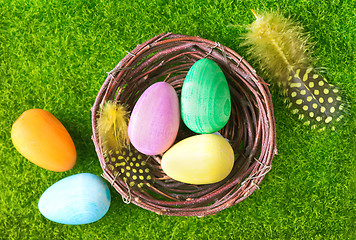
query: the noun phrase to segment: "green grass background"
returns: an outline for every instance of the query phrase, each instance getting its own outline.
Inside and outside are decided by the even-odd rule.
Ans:
[[[356,91],[355,70],[355,37],[356,30],[355,1],[349,0],[314,1],[272,0],[263,1],[253,0],[240,1],[224,0],[218,1],[204,0],[148,0],[136,1],[128,0],[114,1],[110,0],[60,1],[12,1],[0,0],[0,212],[0,239],[356,239],[355,184],[356,175],[355,168],[355,95]],[[91,139],[91,120],[90,109],[107,74],[125,55],[137,45],[162,32],[171,32],[203,37],[220,43],[233,49],[243,56],[246,50],[239,46],[245,25],[255,20],[250,9],[260,10],[279,9],[284,16],[290,16],[304,26],[316,44],[314,51],[318,66],[327,67],[326,77],[344,90],[343,94],[350,104],[348,122],[336,132],[327,131],[319,133],[304,126],[286,110],[282,97],[276,92],[272,91],[277,128],[278,155],[273,159],[272,168],[260,186],[250,197],[238,204],[215,215],[202,218],[160,216],[131,204],[127,205],[123,203],[120,195],[111,187],[112,201],[109,211],[99,222],[78,226],[61,225],[45,219],[38,210],[37,203],[42,193],[55,182],[63,178],[77,173],[88,172],[98,175],[102,173]],[[22,112],[32,108],[40,108],[50,111],[65,125],[76,145],[78,157],[75,167],[69,171],[62,173],[51,172],[38,167],[21,156],[12,145],[10,132],[12,124]]]

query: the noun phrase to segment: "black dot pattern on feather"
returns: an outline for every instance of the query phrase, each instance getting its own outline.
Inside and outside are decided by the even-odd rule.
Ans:
[[[289,101],[288,107],[292,109],[292,114],[299,114],[299,118],[303,120],[305,125],[309,125],[315,128],[321,123],[328,125],[338,122],[343,118],[343,112],[344,104],[339,94],[339,90],[334,86],[328,83],[324,77],[319,74],[312,68],[299,68],[291,70],[286,87],[286,92],[288,103]]]
[[[147,163],[148,156],[142,154],[132,147],[131,146],[131,150],[125,148],[120,151],[116,151],[110,150],[105,156],[107,167],[112,173],[113,175],[127,183],[129,187],[134,188],[141,188],[146,185],[147,186],[151,186],[153,179],[150,173],[151,171],[149,166]]]

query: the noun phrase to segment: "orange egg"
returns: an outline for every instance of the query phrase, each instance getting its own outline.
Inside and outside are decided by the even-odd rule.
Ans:
[[[38,109],[31,109],[24,112],[14,123],[12,127],[11,134],[12,141],[16,149],[27,159],[37,165],[48,170],[59,172],[67,171],[72,168],[75,164],[77,156],[75,146],[71,137],[64,126],[63,126],[59,120],[50,113],[44,110]]]

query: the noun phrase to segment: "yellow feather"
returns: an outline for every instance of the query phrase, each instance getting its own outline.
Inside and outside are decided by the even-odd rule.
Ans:
[[[114,151],[118,151],[120,152],[122,148],[128,148],[130,143],[128,136],[128,113],[123,105],[119,104],[109,101],[104,104],[101,114],[98,119],[97,129],[100,141],[102,145],[104,152],[108,153],[110,150]]]
[[[98,114],[97,125],[97,131],[99,136],[99,140],[102,146],[105,159],[106,159],[107,168],[114,176],[123,180],[129,188],[141,189],[145,186],[150,187],[154,179],[150,172],[150,167],[146,164],[147,156],[141,154],[133,147],[131,147],[128,135],[128,125],[129,115],[124,106],[120,104],[110,101],[106,101],[102,109]]]
[[[308,42],[308,35],[303,32],[303,28],[291,20],[276,12],[265,13],[262,15],[257,15],[253,10],[256,20],[248,27],[248,31],[245,36],[245,40],[241,45],[249,47],[248,52],[259,64],[265,76],[275,82],[281,89],[282,94],[286,97],[286,102],[294,114],[299,113],[299,119],[309,118],[307,126],[311,122],[314,124],[326,124],[330,126],[343,117],[344,111],[341,111],[345,105],[338,93],[338,89],[334,86],[328,83],[324,77],[317,72],[314,68],[310,66],[312,59],[310,53],[311,46]]]
[[[245,41],[241,44],[244,46],[249,46],[248,53],[250,55],[256,60],[257,60],[265,74],[274,80],[279,82],[285,87],[287,77],[292,69],[309,66],[310,62],[310,54],[311,46],[307,41],[308,37],[303,31],[302,27],[296,24],[289,19],[284,18],[280,13],[275,12],[265,13],[259,16],[255,13],[256,20],[248,27],[248,31],[245,36]]]

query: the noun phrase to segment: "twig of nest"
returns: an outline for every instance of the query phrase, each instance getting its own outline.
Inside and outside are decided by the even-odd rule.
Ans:
[[[276,153],[276,130],[271,96],[266,83],[244,59],[232,50],[218,43],[201,38],[167,33],[163,33],[139,45],[124,57],[114,69],[110,71],[98,94],[92,109],[92,117],[93,141],[103,172],[102,176],[120,193],[125,201],[133,203],[143,208],[159,214],[181,216],[204,216],[213,214],[232,206],[245,199],[257,189],[265,176],[270,170],[273,157]],[[132,150],[130,158],[134,158],[138,161],[130,166],[130,177],[124,178],[123,172],[124,163],[118,159],[107,158],[100,143],[97,131],[97,120],[101,113],[102,106],[108,101],[119,102],[126,105],[130,113],[138,98],[149,86],[158,81],[164,81],[172,85],[179,96],[186,75],[191,66],[201,58],[209,58],[217,63],[223,71],[227,79],[231,96],[231,116],[225,127],[219,133],[230,142],[235,154],[235,162],[232,170],[228,177],[218,183],[202,185],[187,184],[173,180],[162,171],[160,164],[161,156],[146,156]],[[181,140],[193,134],[182,123],[176,141]],[[130,185],[129,178],[134,176],[143,180]],[[148,174],[143,174],[146,168],[150,169]],[[126,154],[130,154],[129,148]]]

